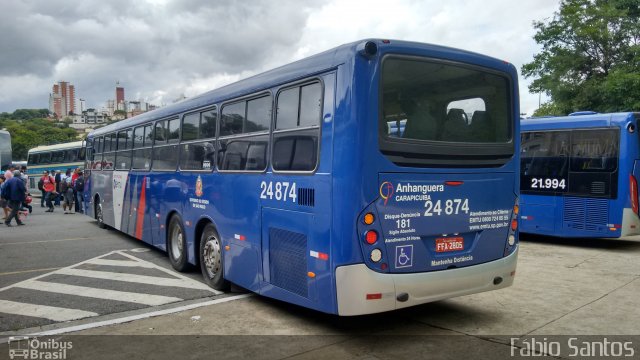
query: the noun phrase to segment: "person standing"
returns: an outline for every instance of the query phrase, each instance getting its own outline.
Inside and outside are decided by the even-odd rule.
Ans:
[[[38,182],[38,188],[41,192],[41,207],[45,207],[45,199],[46,193],[43,186],[44,186],[44,181],[45,177],[48,177],[49,175],[48,171],[45,170],[42,175],[42,176]]]
[[[5,184],[5,179],[4,175],[0,174],[0,207],[3,211],[4,212],[4,216],[1,220],[6,220],[9,215],[9,211],[8,204],[7,200],[3,197],[3,191]]]
[[[19,170],[15,170],[12,178],[8,180],[3,189],[3,197],[8,200],[9,206],[11,209],[9,216],[5,221],[5,225],[11,227],[11,219],[15,218],[17,225],[25,225],[20,220],[18,216],[18,212],[26,198],[26,188],[21,178],[21,174]]]
[[[62,178],[61,171],[57,169],[55,175],[54,179],[55,183],[55,188],[54,193],[55,191],[56,195],[54,199],[54,205],[56,206],[60,206],[61,196],[60,186]]]
[[[85,181],[84,176],[82,170],[78,171],[78,176],[75,182],[74,187],[74,188],[76,192],[76,212],[84,213],[84,207],[83,203],[84,199],[84,189]]]
[[[46,205],[49,209],[45,212],[53,212],[54,208],[53,202],[55,195],[55,179],[46,172],[44,177],[43,175],[43,188],[45,193],[45,197]]]
[[[77,180],[79,176],[80,170],[81,172],[80,168],[76,168],[73,173],[72,178],[73,195],[75,208],[75,212],[78,213],[80,210],[80,205],[77,196],[77,190],[75,186]]]
[[[64,198],[63,206],[64,214],[72,214],[71,211],[75,201],[73,190],[74,191],[71,180],[71,177],[69,176],[62,181],[61,188]]]

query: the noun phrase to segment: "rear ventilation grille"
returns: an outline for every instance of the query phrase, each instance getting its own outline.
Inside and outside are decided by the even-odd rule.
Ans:
[[[595,195],[603,195],[605,194],[606,186],[604,182],[592,182],[591,185],[591,193]]]
[[[598,226],[606,226],[608,222],[608,199],[596,199],[582,198],[564,197],[564,222],[567,227],[581,230],[598,231]]]
[[[315,204],[315,189],[311,188],[298,188],[297,191],[298,201],[297,201],[299,205],[313,207]]]
[[[303,234],[277,228],[269,228],[269,235],[270,246],[269,250],[271,283],[276,286],[294,293],[303,297],[308,297],[307,258],[307,236]]]

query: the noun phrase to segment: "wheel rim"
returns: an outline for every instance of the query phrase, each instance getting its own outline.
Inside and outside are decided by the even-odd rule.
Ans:
[[[209,236],[206,240],[203,250],[203,259],[207,273],[210,278],[214,278],[221,270],[221,249],[219,240],[214,236]]]
[[[183,234],[179,226],[175,225],[171,232],[171,245],[172,255],[175,261],[181,258],[183,250]]]
[[[101,203],[96,206],[96,218],[99,223],[103,223],[103,216]]]

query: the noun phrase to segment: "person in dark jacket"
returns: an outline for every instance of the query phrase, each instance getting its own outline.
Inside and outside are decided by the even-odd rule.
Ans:
[[[55,177],[54,176],[55,184],[55,189],[56,195],[54,199],[54,205],[56,206],[60,206],[61,198],[61,193],[60,186],[62,178],[62,176],[60,170],[56,170]]]
[[[26,198],[26,186],[21,178],[21,174],[19,170],[15,170],[12,178],[8,180],[4,187],[2,196],[7,200],[11,211],[8,218],[5,221],[5,225],[11,226],[11,220],[15,218],[17,225],[25,225],[20,220],[18,216],[18,212]]]

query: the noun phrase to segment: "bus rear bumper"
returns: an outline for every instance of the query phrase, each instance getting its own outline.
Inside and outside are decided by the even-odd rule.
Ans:
[[[395,274],[384,274],[373,271],[363,264],[343,266],[336,269],[336,282],[338,306],[338,314],[342,316],[360,315],[388,311],[459,296],[504,288],[512,285],[514,280],[518,249],[506,257],[487,263],[462,268],[423,273]]]

